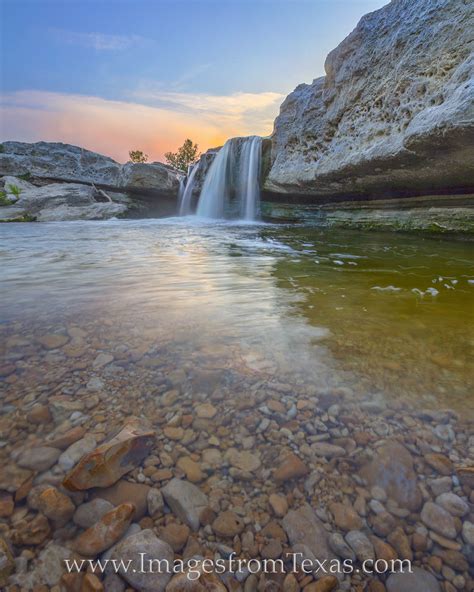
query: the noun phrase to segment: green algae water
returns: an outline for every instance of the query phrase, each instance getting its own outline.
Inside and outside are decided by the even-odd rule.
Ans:
[[[125,400],[128,389],[149,389],[142,368],[155,368],[162,379],[190,373],[210,372],[214,387],[233,385],[235,396],[261,381],[278,380],[319,390],[332,387],[350,387],[360,399],[398,398],[411,400],[414,406],[446,406],[472,414],[474,404],[472,390],[474,374],[474,248],[470,243],[397,234],[364,233],[297,226],[204,222],[190,218],[159,220],[3,225],[0,240],[2,294],[0,331],[3,348],[2,379],[11,399],[45,390],[74,392],[95,376],[106,375],[114,379],[118,397]],[[59,348],[44,348],[44,337],[55,333],[65,337]],[[104,366],[97,356],[104,352],[112,358]]]

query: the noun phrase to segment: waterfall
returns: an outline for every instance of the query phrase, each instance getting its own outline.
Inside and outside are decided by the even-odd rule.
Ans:
[[[188,173],[185,184],[183,182],[183,188],[181,191],[181,181],[180,183],[179,206],[179,216],[185,216],[190,215],[192,212],[191,204],[192,196],[195,184],[195,177],[198,170],[198,164],[194,164],[194,166],[192,166],[188,169]]]
[[[260,190],[261,138],[257,136],[251,136],[246,138],[233,138],[227,141],[217,154],[209,169],[204,181],[197,208],[197,215],[210,218],[238,218],[248,220],[254,220],[259,214]]]

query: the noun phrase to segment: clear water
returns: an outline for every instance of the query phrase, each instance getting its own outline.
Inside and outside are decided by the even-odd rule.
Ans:
[[[427,406],[446,405],[472,414],[474,373],[474,268],[472,244],[404,235],[330,231],[304,227],[230,223],[206,223],[192,217],[175,219],[1,225],[0,252],[2,289],[0,335],[6,362],[14,360],[19,367],[15,379],[8,382],[12,398],[66,381],[88,380],[96,350],[113,352],[127,388],[140,388],[139,352],[155,357],[161,372],[167,375],[198,368],[222,372],[221,380],[232,380],[237,389],[264,380],[277,380],[319,388],[350,386],[361,399],[375,396],[407,398]],[[57,352],[45,352],[36,345],[39,336],[53,332],[67,333],[72,327],[82,329],[87,336],[87,347],[70,345]]]

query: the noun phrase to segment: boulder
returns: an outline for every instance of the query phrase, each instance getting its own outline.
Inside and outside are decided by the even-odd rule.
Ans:
[[[474,184],[474,145],[472,138],[474,124],[472,31],[474,24],[472,4],[456,0],[397,0],[363,17],[353,32],[327,56],[325,66],[326,76],[318,78],[309,84],[301,84],[283,102],[272,134],[271,167],[263,188],[269,192],[306,195],[328,199],[345,194],[353,196],[433,195],[433,191],[460,191]]]
[[[133,421],[127,424],[119,433],[105,443],[83,457],[72,471],[66,477],[63,482],[65,487],[73,491],[84,490],[96,487],[107,487],[115,483],[125,474],[129,472],[139,465],[144,458],[148,456],[154,444],[155,438],[154,432],[141,428],[137,422]]]
[[[70,144],[46,142],[28,143],[9,141],[2,143],[3,150],[0,154],[0,176],[8,176],[29,175],[35,179],[61,181],[69,183],[93,184],[112,190],[138,192],[148,191],[165,195],[177,195],[179,187],[179,178],[183,175],[170,167],[161,163],[132,163],[120,164],[106,156]]]
[[[94,187],[87,185],[75,183],[52,183],[44,186],[38,187],[28,183],[29,187],[22,190],[19,198],[13,205],[0,208],[0,220],[7,220],[15,219],[22,216],[40,221],[94,220],[107,219],[118,216],[126,212],[128,208],[125,195],[119,194],[112,194],[114,198],[120,199],[122,203],[103,201]]]

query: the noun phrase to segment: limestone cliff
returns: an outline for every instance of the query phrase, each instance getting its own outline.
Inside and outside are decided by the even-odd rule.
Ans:
[[[461,192],[474,187],[474,58],[473,54],[474,2],[470,0],[393,0],[387,6],[363,17],[353,32],[328,56],[325,64],[326,76],[299,86],[285,100],[275,124],[272,140],[271,168],[264,184],[264,190],[276,193],[310,195],[315,197],[358,196],[382,197],[440,192]]]

